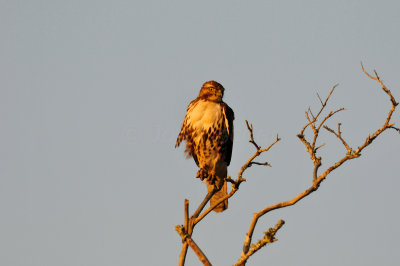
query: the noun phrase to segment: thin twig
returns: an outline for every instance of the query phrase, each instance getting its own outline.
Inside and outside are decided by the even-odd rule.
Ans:
[[[364,68],[362,62],[359,63],[361,63],[362,71],[370,78],[379,82],[379,83],[382,87],[382,88],[388,96],[389,96],[392,103],[392,105],[397,106],[398,104],[393,96],[390,91],[383,83],[380,79],[380,78],[377,73],[374,69],[375,77],[371,76]]]
[[[251,123],[250,126],[247,120],[245,120],[247,127],[250,133],[250,138],[249,142],[253,144],[258,151],[260,148],[261,147],[257,145],[254,139],[253,134],[253,126]]]
[[[332,129],[327,126],[324,125],[324,128],[328,131],[332,133],[340,140],[341,140],[346,149],[347,153],[351,153],[352,149],[342,137],[341,133],[342,133],[340,129],[341,123],[338,123],[338,131],[337,133]]]
[[[316,116],[315,115],[313,120],[310,120],[308,117],[309,123],[304,126],[301,131],[299,135],[304,135],[304,132],[307,127],[316,122],[319,116],[322,112],[326,106],[328,102],[330,97],[335,89],[339,84],[335,84],[331,90],[329,94],[325,100],[326,101],[322,103],[322,100],[321,103],[322,105],[320,110]]]
[[[254,164],[254,165],[258,165],[272,167],[270,166],[272,165],[267,162],[263,163],[257,162],[251,162],[251,165],[250,163],[249,167]]]
[[[184,204],[184,228],[186,233],[188,232],[189,216],[189,200],[187,199],[185,199]]]
[[[399,135],[400,133],[400,128],[399,128],[392,126],[388,127],[392,129],[393,129],[397,131],[398,131]]]
[[[317,96],[320,101],[322,107],[324,104],[319,94],[318,93],[317,91]]]
[[[324,124],[327,120],[337,113],[341,111],[347,110],[345,108],[341,108],[339,109],[338,109],[329,113],[323,120],[318,127],[318,130],[320,130],[320,129]]]

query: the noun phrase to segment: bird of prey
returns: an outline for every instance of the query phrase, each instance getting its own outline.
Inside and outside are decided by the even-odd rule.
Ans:
[[[188,157],[192,157],[199,168],[196,177],[207,183],[208,192],[216,187],[219,189],[210,200],[210,204],[214,205],[218,200],[227,195],[227,184],[226,180],[227,174],[227,166],[229,166],[231,160],[233,140],[233,129],[234,111],[222,100],[225,88],[219,83],[215,81],[207,81],[202,86],[198,97],[189,104],[175,147],[178,147],[182,141],[186,140],[186,146],[185,151]],[[221,212],[228,208],[228,200],[225,200],[216,207],[213,211]]]

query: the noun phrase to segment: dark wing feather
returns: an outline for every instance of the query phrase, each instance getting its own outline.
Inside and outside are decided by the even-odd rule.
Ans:
[[[226,118],[228,122],[228,131],[229,133],[228,138],[225,144],[225,150],[224,148],[225,156],[225,161],[229,167],[229,165],[231,160],[234,132],[233,122],[234,118],[234,113],[232,109],[225,103],[223,103],[224,113],[226,114]]]

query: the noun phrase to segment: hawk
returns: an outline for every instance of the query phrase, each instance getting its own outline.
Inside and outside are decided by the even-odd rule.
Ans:
[[[234,113],[230,107],[222,100],[224,93],[224,87],[219,83],[215,81],[207,81],[203,85],[197,98],[189,104],[175,147],[178,147],[184,139],[186,142],[185,154],[186,152],[188,157],[192,157],[199,168],[196,177],[207,183],[208,191],[211,191],[215,186],[219,189],[210,200],[211,206],[227,194],[227,183],[225,179],[227,176],[227,166],[229,166],[231,160],[233,140],[233,127]],[[228,199],[216,206],[213,211],[221,212],[228,208]]]

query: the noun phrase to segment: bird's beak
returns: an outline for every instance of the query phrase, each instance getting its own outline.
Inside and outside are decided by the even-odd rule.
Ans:
[[[223,96],[222,91],[218,90],[217,90],[216,94],[218,97],[222,97]]]

